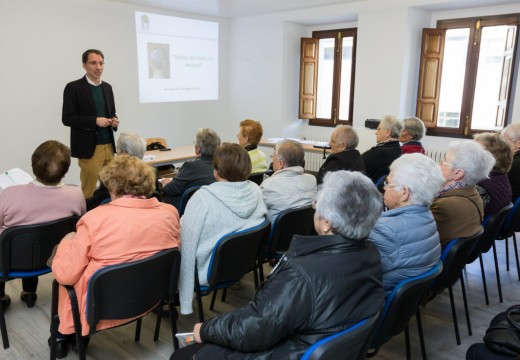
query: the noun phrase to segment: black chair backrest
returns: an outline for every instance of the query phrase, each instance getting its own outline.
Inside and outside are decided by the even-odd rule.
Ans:
[[[211,287],[216,284],[230,282],[235,282],[239,280],[254,267],[261,256],[261,251],[265,249],[271,225],[269,221],[264,221],[263,223],[255,227],[223,236],[217,243],[212,253],[208,270],[208,283]]]
[[[338,359],[351,359],[358,360],[365,359],[366,352],[368,347],[370,338],[376,326],[379,316],[379,312],[374,315],[359,322],[349,328],[321,340],[310,347],[303,356],[301,360],[315,360]]]
[[[109,319],[118,320],[136,317],[146,312],[163,300],[172,302],[177,287],[180,265],[180,251],[176,248],[164,250],[147,258],[131,262],[108,266],[100,269],[93,274],[88,285],[86,310],[87,320],[91,329],[91,333],[95,332],[96,324],[103,319]]]
[[[441,259],[443,263],[443,269],[441,274],[436,279],[433,284],[432,289],[436,291],[451,287],[459,280],[461,272],[467,263],[469,257],[474,247],[478,242],[484,231],[482,227],[479,232],[470,237],[451,240],[443,249],[441,256]]]
[[[442,262],[439,262],[436,266],[424,274],[404,280],[398,284],[387,298],[381,319],[377,328],[375,334],[372,344],[377,347],[383,344],[391,338],[405,330],[408,326],[409,320],[416,312],[420,302],[433,281],[442,271]]]
[[[294,209],[288,209],[281,212],[278,215],[272,226],[267,253],[284,252],[288,249],[294,235],[312,235],[314,231],[314,224],[313,219],[315,211],[312,206]]]
[[[486,216],[482,224],[484,228],[484,232],[475,246],[471,254],[468,259],[468,263],[472,263],[474,261],[478,258],[480,254],[488,252],[492,246],[509,212],[514,205],[510,203],[493,214]]]
[[[500,234],[502,238],[506,238],[512,236],[516,232],[520,231],[520,196],[513,203],[513,207],[509,212],[503,224]]]
[[[259,185],[263,182],[264,175],[263,171],[262,173],[251,174],[249,178],[247,179]]]
[[[194,194],[200,187],[201,186],[195,186],[189,188],[184,191],[182,196],[181,199],[179,209],[179,216],[183,215],[186,208],[187,204],[190,199]]]
[[[27,271],[42,269],[47,267],[46,263],[52,252],[55,245],[59,243],[66,234],[75,230],[77,221],[80,219],[77,215],[41,224],[16,226],[5,229],[0,235],[0,271],[5,274],[12,270]]]

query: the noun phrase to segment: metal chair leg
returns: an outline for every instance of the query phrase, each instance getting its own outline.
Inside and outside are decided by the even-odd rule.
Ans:
[[[495,270],[496,274],[498,291],[499,295],[499,299],[500,303],[503,303],[503,299],[501,286],[499,269],[498,264],[497,253],[495,243],[493,243],[493,253],[495,265]]]
[[[4,309],[2,301],[0,301],[0,330],[4,349],[6,349],[10,347],[9,343],[7,330],[5,318],[4,313],[5,309]]]
[[[460,280],[464,306],[469,336],[472,336],[471,321],[470,323],[469,309],[467,301],[467,297],[466,295],[464,279],[463,278],[462,274],[461,272]]]
[[[487,287],[484,269],[484,265],[482,257],[482,255],[479,255],[479,259],[481,268],[481,272],[484,290],[485,298],[486,305],[489,305],[489,300],[488,296]]]
[[[407,326],[404,331],[405,339],[406,352],[407,360],[411,360],[411,355],[410,340],[409,331],[409,327]]]
[[[517,268],[518,278],[520,282],[520,269],[519,260],[517,244],[516,239],[516,235],[517,234],[513,233],[513,243],[515,252],[515,256]]]
[[[216,299],[216,295],[218,291],[218,289],[214,289],[213,292],[211,301],[210,306],[210,310],[213,310],[214,308],[214,304]]]
[[[505,243],[506,261],[506,271],[508,271],[510,270],[509,261],[509,248],[508,243],[509,237],[506,237],[505,239]]]
[[[427,357],[425,344],[423,331],[421,317],[420,312],[420,308],[418,308],[416,312],[416,317],[418,330],[420,343],[422,356],[423,360],[427,360]]]
[[[460,335],[459,331],[457,317],[454,302],[453,292],[452,287],[449,287],[450,305],[451,303],[452,316],[454,324],[455,332],[456,337],[457,345],[460,345],[461,344]]]

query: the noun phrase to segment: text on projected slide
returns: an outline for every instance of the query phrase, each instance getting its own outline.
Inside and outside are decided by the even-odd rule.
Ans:
[[[195,20],[141,12],[135,12],[139,82],[139,98],[142,103],[182,101],[213,100],[218,100],[218,23],[214,22]]]

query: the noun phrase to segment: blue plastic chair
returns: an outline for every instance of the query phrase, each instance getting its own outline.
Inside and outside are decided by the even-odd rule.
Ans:
[[[366,355],[371,358],[377,354],[381,346],[394,336],[404,331],[405,337],[407,360],[411,357],[408,323],[411,317],[416,314],[422,353],[424,360],[426,357],[426,353],[419,309],[419,304],[430,286],[437,277],[441,274],[443,267],[442,262],[440,262],[424,274],[404,280],[395,286],[391,294],[387,297],[383,311],[370,346],[370,352]]]
[[[51,255],[54,246],[58,244],[66,234],[75,230],[79,216],[69,217],[41,224],[18,226],[5,229],[0,235],[0,282],[4,283],[12,279],[37,277],[51,272],[51,269],[45,264]],[[9,343],[3,305],[0,300],[0,327],[4,348],[5,349],[9,347]]]
[[[201,186],[195,186],[189,188],[184,191],[182,196],[181,199],[179,207],[179,218],[183,215],[186,208],[187,204],[190,199],[194,194],[200,187]]]
[[[509,253],[508,240],[511,236],[513,239],[513,243],[514,247],[517,270],[518,278],[520,282],[520,268],[518,252],[518,248],[516,238],[516,232],[520,231],[520,197],[513,202],[513,207],[508,214],[500,231],[496,239],[497,240],[505,240],[506,258],[506,268],[509,272]],[[493,250],[496,252],[496,249]]]
[[[227,287],[237,282],[247,273],[253,270],[255,273],[255,287],[258,287],[257,268],[262,256],[262,253],[265,248],[271,225],[267,220],[255,227],[225,235],[218,240],[212,252],[208,269],[207,278],[208,286],[201,286],[198,275],[198,269],[196,265],[195,270],[195,290],[197,297],[198,310],[200,323],[204,321],[204,317],[201,297],[213,292],[210,308],[212,311],[214,306],[216,295],[218,289],[223,289],[222,297],[221,301],[225,301],[226,291]]]
[[[362,320],[348,328],[335,334],[329,336],[312,345],[304,354],[301,360],[351,359],[356,360],[365,359],[367,349],[373,332],[377,323],[379,316],[379,312],[370,317]]]

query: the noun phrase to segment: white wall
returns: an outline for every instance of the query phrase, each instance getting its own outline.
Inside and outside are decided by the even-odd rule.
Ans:
[[[66,83],[83,76],[80,56],[85,49],[93,47],[104,51],[107,64],[103,78],[114,87],[118,115],[121,120],[121,131],[137,132],[144,137],[165,137],[172,146],[190,145],[197,127],[213,127],[226,141],[234,141],[240,119],[251,118],[261,120],[265,129],[264,138],[282,136],[289,137],[328,138],[332,129],[312,126],[297,118],[298,99],[300,38],[311,35],[312,30],[358,26],[358,44],[354,114],[354,126],[360,133],[360,151],[375,144],[374,132],[363,128],[365,119],[390,114],[403,117],[414,113],[419,61],[419,47],[422,27],[433,27],[438,19],[520,12],[520,4],[506,6],[434,12],[424,7],[431,4],[448,3],[452,0],[372,0],[276,14],[235,19],[216,19],[149,9],[103,0],[28,0],[6,1],[0,3],[0,46],[2,53],[0,60],[0,170],[20,167],[30,172],[30,156],[37,145],[48,139],[56,139],[69,144],[69,129],[61,124],[62,91]],[[134,19],[135,10],[218,21],[220,25],[219,67],[220,99],[215,101],[153,104],[139,104]],[[514,105],[510,113],[513,120],[520,121],[520,81],[514,83]],[[443,148],[450,138],[428,137],[423,141],[429,149]],[[74,159],[66,182],[79,183],[77,163]]]
[[[182,16],[186,15],[98,0],[31,0],[5,1],[0,2],[0,46],[2,53],[0,60],[0,137],[0,170],[6,170],[17,166],[31,173],[30,157],[37,145],[46,140],[53,139],[69,144],[69,129],[61,123],[62,94],[65,84],[84,75],[81,60],[81,53],[88,48],[99,48],[104,52],[106,64],[103,79],[114,87],[117,113],[121,121],[120,130],[139,133],[142,137],[165,137],[171,146],[191,145],[196,130],[201,127],[212,127],[224,137],[233,139],[235,134],[226,127],[228,108],[227,88],[228,64],[228,21],[192,16],[198,19],[219,21],[220,45],[220,99],[216,101],[146,104],[139,104],[134,15],[135,10]],[[79,184],[79,169],[74,158],[66,182]]]

